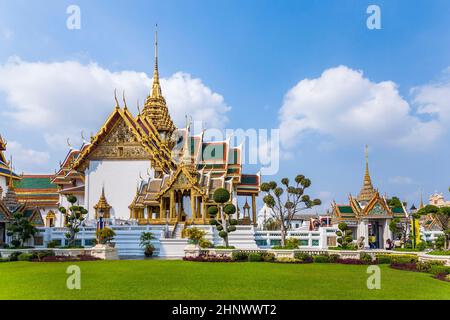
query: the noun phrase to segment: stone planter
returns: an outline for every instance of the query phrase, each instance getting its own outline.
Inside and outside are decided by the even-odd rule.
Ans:
[[[97,258],[104,260],[119,260],[117,248],[112,247],[108,245],[102,244],[97,244],[96,246],[89,250],[91,255]]]

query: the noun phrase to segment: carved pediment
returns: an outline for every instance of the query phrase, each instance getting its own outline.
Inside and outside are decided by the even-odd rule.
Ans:
[[[389,215],[389,214],[382,204],[379,202],[377,202],[370,210],[368,213],[368,215],[377,215],[382,216]]]
[[[123,119],[119,119],[118,121],[110,131],[97,145],[88,158],[91,160],[118,159],[137,160],[150,160],[151,156],[142,146],[135,135],[127,125]]]

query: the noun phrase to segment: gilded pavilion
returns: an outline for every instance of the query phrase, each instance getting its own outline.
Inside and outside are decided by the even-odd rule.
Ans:
[[[403,222],[408,221],[407,211],[402,203],[402,207],[393,207],[389,206],[386,196],[381,196],[379,192],[373,186],[371,177],[369,171],[369,166],[367,146],[366,147],[366,164],[363,184],[358,196],[354,197],[350,194],[348,204],[338,204],[334,201],[332,205],[333,223],[345,222],[353,232],[354,240],[358,240],[364,237],[365,246],[368,247],[369,236],[376,237],[376,248],[384,248],[388,239],[393,240],[391,231],[389,229],[389,224],[394,218],[398,218]]]

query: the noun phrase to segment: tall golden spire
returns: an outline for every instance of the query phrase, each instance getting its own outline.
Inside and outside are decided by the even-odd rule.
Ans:
[[[368,201],[372,198],[375,193],[375,190],[372,184],[372,183],[369,171],[369,165],[368,150],[368,146],[366,145],[365,149],[365,153],[366,165],[364,178],[363,185],[359,194],[357,200],[362,201]]]
[[[159,80],[158,59],[158,33],[157,26],[156,24],[155,35],[155,41],[154,46],[155,54],[154,52],[155,58],[154,70],[153,75],[153,82],[151,95],[154,99],[155,98],[162,96],[162,93]]]
[[[168,141],[171,135],[175,129],[172,119],[170,117],[168,109],[166,103],[165,98],[163,97],[159,79],[158,58],[158,31],[156,28],[155,33],[155,41],[154,45],[155,49],[155,60],[153,76],[153,80],[152,87],[150,95],[146,99],[142,113],[143,116],[153,123],[156,128],[160,133],[164,141]]]

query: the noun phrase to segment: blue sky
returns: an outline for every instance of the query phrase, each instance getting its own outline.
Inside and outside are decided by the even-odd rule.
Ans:
[[[15,113],[26,102],[28,114],[34,106],[25,98],[15,98],[17,87],[8,84],[8,77],[15,76],[21,90],[41,90],[45,96],[40,103],[45,104],[47,99],[56,99],[61,112],[77,118],[73,125],[82,124],[80,130],[96,131],[110,111],[109,107],[96,107],[96,96],[105,93],[76,89],[72,97],[63,79],[54,80],[45,70],[51,63],[80,62],[73,70],[94,63],[104,72],[119,73],[123,71],[144,72],[151,76],[153,61],[153,35],[155,22],[159,24],[160,66],[161,77],[169,79],[178,72],[183,72],[183,84],[197,78],[199,88],[207,88],[224,98],[213,108],[221,110],[215,120],[207,121],[220,125],[221,116],[229,119],[221,124],[227,128],[284,128],[290,114],[299,119],[311,117],[307,110],[317,108],[310,100],[301,100],[308,84],[304,80],[322,79],[320,90],[333,98],[322,103],[333,105],[334,97],[339,100],[329,119],[318,122],[310,118],[305,130],[289,129],[296,141],[283,146],[280,172],[273,178],[303,173],[313,180],[312,194],[321,196],[326,203],[332,200],[345,201],[349,193],[356,194],[361,186],[364,167],[364,143],[370,144],[370,166],[374,184],[379,190],[417,204],[422,189],[425,197],[436,190],[442,192],[448,190],[450,171],[447,160],[450,155],[448,148],[450,103],[448,69],[450,65],[450,3],[446,1],[354,0],[328,1],[73,1],[0,1],[0,88],[0,132],[12,145],[11,152],[18,154],[16,164],[18,171],[53,172],[68,150],[54,141],[66,140],[62,122],[67,120],[67,116],[56,117],[42,126]],[[376,95],[385,112],[375,116],[370,130],[357,124],[359,118],[345,120],[346,129],[328,122],[333,120],[354,96],[362,100],[361,105],[355,105],[355,110],[364,105],[364,92]],[[371,82],[356,93],[347,92],[345,97],[326,79],[335,79],[333,75],[340,79],[356,76],[355,83]],[[366,9],[371,3],[381,7],[382,30],[369,30],[366,26]],[[81,9],[81,30],[66,29],[66,7],[76,3]],[[77,96],[82,92],[92,96],[92,112],[77,108],[71,101],[86,101]],[[432,120],[438,121],[434,137],[427,129],[414,137],[415,127]],[[26,63],[27,72],[4,71],[12,56],[20,67]],[[288,107],[286,96],[294,87],[299,93]],[[30,84],[21,85],[22,77],[31,74],[35,80]],[[190,111],[201,113],[202,104],[192,102]],[[53,87],[33,88],[33,82],[51,83]],[[393,141],[391,134],[397,134],[396,125],[403,128],[399,132],[401,142]],[[404,108],[406,103],[409,108],[406,115],[389,111]],[[392,88],[379,88],[384,81],[394,84]],[[65,74],[77,78],[78,85],[85,82],[82,76]],[[431,105],[438,108],[439,112],[425,111]],[[37,63],[41,63],[37,72],[29,73]],[[211,94],[206,94],[202,101],[212,101]],[[66,98],[57,97],[58,92],[63,92]],[[390,93],[396,97],[383,100]],[[249,166],[248,171],[256,171],[255,167]],[[287,110],[283,118],[281,110]]]

